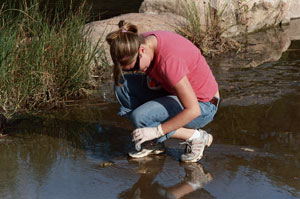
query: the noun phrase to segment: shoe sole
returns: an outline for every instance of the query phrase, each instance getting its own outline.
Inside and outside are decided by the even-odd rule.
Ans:
[[[128,155],[132,158],[140,158],[145,157],[152,154],[156,155],[160,154],[164,152],[164,150],[160,150],[158,149],[154,150],[144,149],[140,152],[136,153],[130,153],[129,151]]]
[[[199,155],[196,159],[183,161],[184,162],[197,162],[203,157],[203,153]],[[213,136],[210,134],[208,134],[209,138],[207,143],[206,146],[207,147],[208,147],[212,144],[213,140]]]

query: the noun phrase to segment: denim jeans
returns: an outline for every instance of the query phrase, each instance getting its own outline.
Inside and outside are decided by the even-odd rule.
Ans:
[[[148,88],[146,80],[146,75],[138,74],[128,74],[121,76],[120,84],[122,85],[118,86],[114,86],[115,95],[120,105],[120,110],[118,114],[125,117],[129,118],[133,125],[137,128],[150,127],[154,127],[170,119],[176,115],[183,110],[183,107],[177,96],[171,95],[163,89],[156,90],[152,90]],[[186,128],[196,129],[204,127],[207,124],[212,121],[215,114],[217,110],[217,106],[214,105],[209,102],[198,102],[201,110],[201,115],[193,120],[189,123],[184,126]],[[163,142],[176,132],[173,131],[158,139],[157,142]]]

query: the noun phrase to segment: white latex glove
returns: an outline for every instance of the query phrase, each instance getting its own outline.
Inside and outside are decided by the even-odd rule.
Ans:
[[[135,143],[135,147],[137,151],[140,151],[141,149],[141,144],[145,142],[146,141],[152,140],[156,138],[158,138],[164,135],[163,131],[162,130],[161,125],[160,125],[156,127],[150,127],[140,128],[136,129],[132,132],[133,140]]]

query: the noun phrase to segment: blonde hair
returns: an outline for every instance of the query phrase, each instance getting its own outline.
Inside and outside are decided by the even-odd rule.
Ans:
[[[144,38],[140,35],[139,36],[137,26],[130,23],[126,22],[122,20],[118,22],[119,29],[110,33],[106,36],[106,40],[108,43],[110,47],[110,52],[114,65],[113,72],[114,80],[116,85],[120,85],[120,75],[122,71],[121,66],[129,65],[133,62],[137,55],[138,51],[140,45],[145,42]]]

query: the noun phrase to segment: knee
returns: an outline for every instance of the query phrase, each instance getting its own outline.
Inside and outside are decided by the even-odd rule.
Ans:
[[[137,128],[139,128],[148,127],[149,124],[148,124],[146,116],[147,116],[147,113],[144,113],[144,112],[137,109],[133,111],[132,111],[130,115],[130,120],[133,125]]]
[[[142,122],[143,115],[138,111],[135,110],[131,112],[130,117],[131,118],[129,118],[134,127],[137,128],[145,127],[144,124],[143,120]]]

